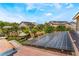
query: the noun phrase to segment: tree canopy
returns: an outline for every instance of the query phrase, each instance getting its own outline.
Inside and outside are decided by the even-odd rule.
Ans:
[[[54,31],[54,27],[52,26],[48,26],[44,28],[45,33],[50,33]]]

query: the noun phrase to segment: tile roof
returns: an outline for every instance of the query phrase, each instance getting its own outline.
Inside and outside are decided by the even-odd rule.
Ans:
[[[16,56],[66,56],[70,54],[60,53],[61,52],[47,50],[38,48],[27,46],[21,46],[21,48],[17,51],[18,52],[13,55]]]
[[[5,39],[0,39],[0,53],[4,52],[10,49],[13,49],[13,46]]]

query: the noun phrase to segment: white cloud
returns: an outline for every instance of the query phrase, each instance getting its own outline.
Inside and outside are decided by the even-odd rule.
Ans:
[[[60,3],[54,3],[53,6],[57,9],[61,9],[62,6],[64,6]],[[66,8],[70,9],[73,8],[73,4],[69,3],[64,3],[68,6]]]
[[[52,16],[52,13],[47,13],[44,15],[48,16]]]
[[[13,14],[8,12],[8,11],[5,10],[7,9],[0,8],[1,12],[0,10],[0,21],[12,22],[16,22],[20,23],[22,21],[31,21],[35,22],[35,20],[30,20],[25,16],[27,15],[21,14],[17,14],[19,13],[15,14],[13,12]]]
[[[70,9],[73,8],[73,4],[68,4],[68,6],[66,8]]]
[[[37,5],[35,4],[29,3],[24,5],[26,5],[26,10],[31,10],[35,8],[36,9],[41,11],[45,11],[46,10],[42,7],[45,7],[39,4]]]
[[[19,22],[23,20],[24,19],[17,16],[11,15],[6,14],[8,13],[1,13],[0,11],[0,19],[1,21],[14,22]]]

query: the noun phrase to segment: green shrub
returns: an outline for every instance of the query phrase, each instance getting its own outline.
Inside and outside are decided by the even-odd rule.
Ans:
[[[56,30],[59,31],[66,31],[66,27],[61,25],[60,25],[56,27]]]
[[[45,33],[50,33],[54,31],[54,27],[50,26],[48,26],[44,28]]]

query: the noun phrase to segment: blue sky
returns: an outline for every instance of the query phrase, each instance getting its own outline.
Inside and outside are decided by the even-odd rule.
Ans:
[[[74,21],[72,19],[74,15],[78,12],[79,12],[79,4],[77,3],[3,3],[1,4],[0,5],[0,21],[15,22],[27,21],[30,22],[43,23],[51,21]]]

